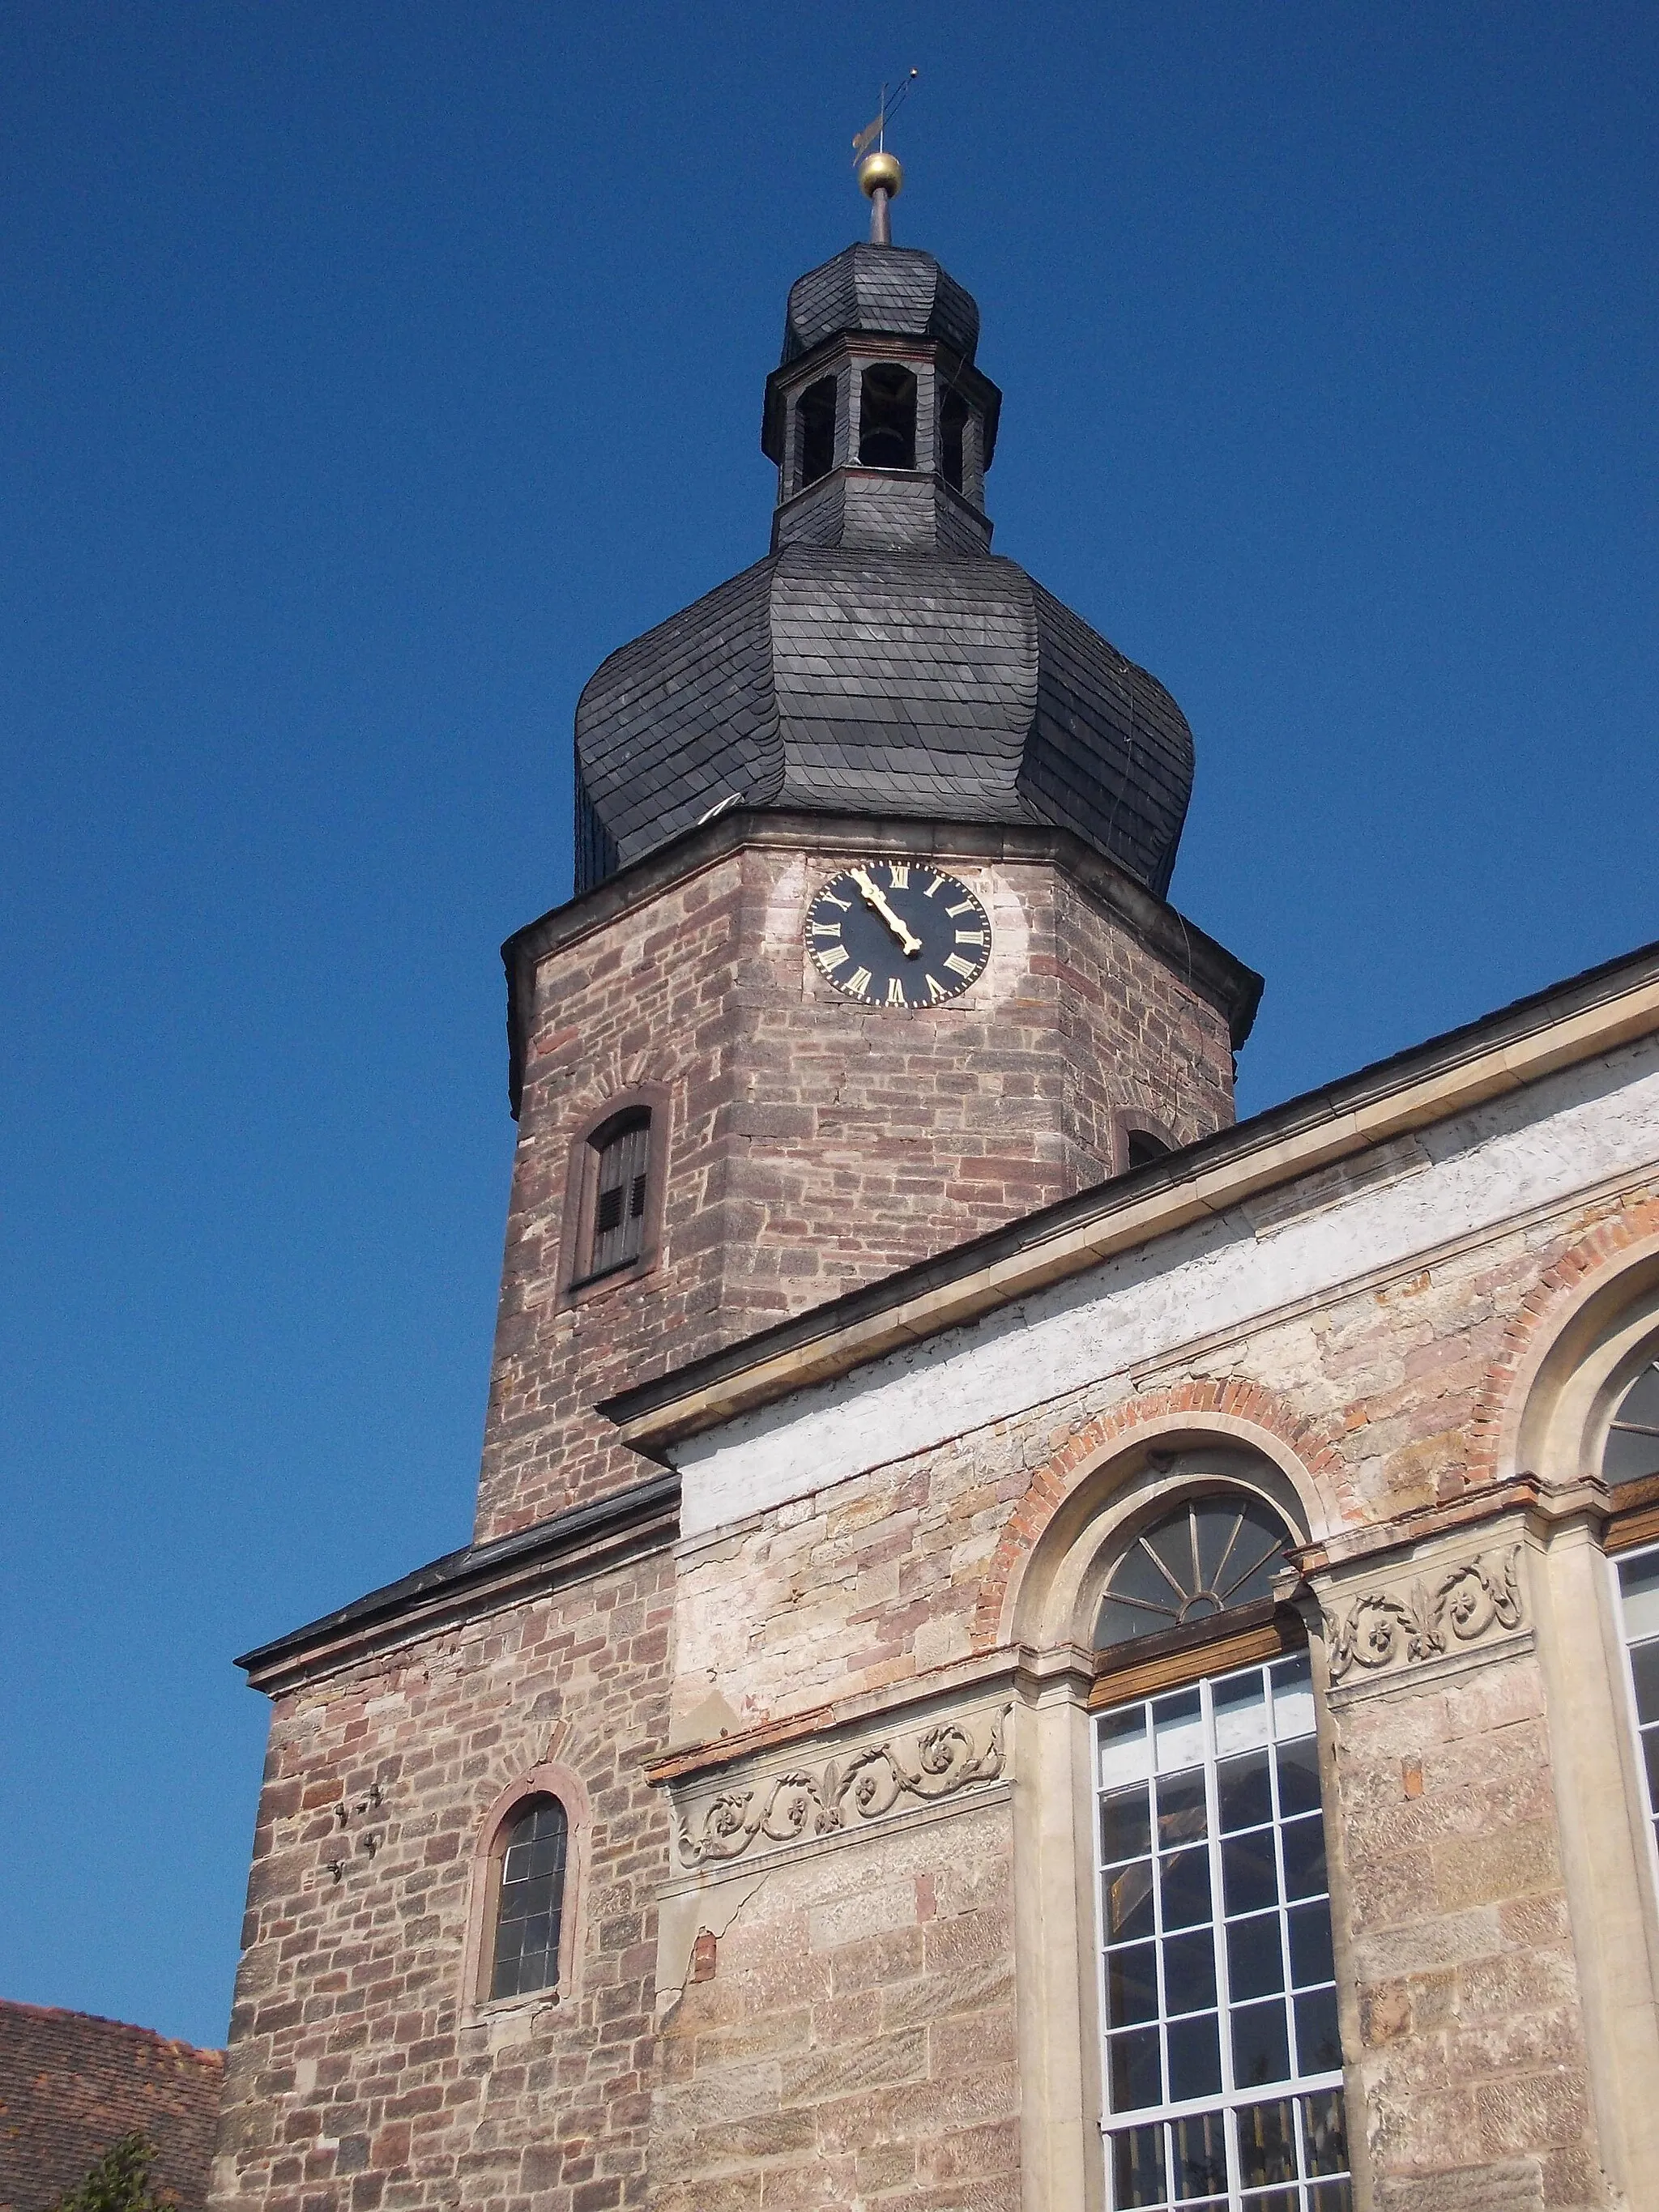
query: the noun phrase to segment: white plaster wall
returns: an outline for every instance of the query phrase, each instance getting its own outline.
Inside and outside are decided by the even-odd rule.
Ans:
[[[682,1532],[693,1537],[1173,1353],[1471,1234],[1488,1231],[1609,1180],[1659,1166],[1659,1036],[1563,1073],[1418,1134],[1424,1163],[1383,1186],[1361,1190],[1297,1220],[1275,1202],[1274,1225],[1258,1233],[1245,1208],[1158,1241],[984,1318],[685,1442],[673,1454],[683,1474]]]

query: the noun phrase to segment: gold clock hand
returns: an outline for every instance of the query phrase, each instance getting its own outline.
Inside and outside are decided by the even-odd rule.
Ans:
[[[849,870],[852,880],[857,884],[865,901],[884,921],[897,939],[907,955],[915,955],[922,950],[921,940],[914,935],[896,914],[864,869]]]

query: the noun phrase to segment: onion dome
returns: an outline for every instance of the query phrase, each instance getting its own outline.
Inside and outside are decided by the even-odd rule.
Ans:
[[[1191,730],[1169,692],[1011,561],[992,555],[983,483],[994,452],[1001,394],[976,367],[977,304],[930,254],[878,243],[850,246],[791,288],[781,362],[768,381],[761,443],[779,471],[771,552],[752,567],[611,656],[583,690],[576,714],[579,892],[725,806],[1057,826],[1072,831],[1161,897],[1167,890],[1193,781]]]

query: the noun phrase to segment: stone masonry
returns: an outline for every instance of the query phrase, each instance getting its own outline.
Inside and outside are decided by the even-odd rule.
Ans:
[[[803,950],[805,908],[817,883],[873,848],[828,840],[811,848],[759,836],[584,930],[583,904],[561,911],[559,941],[536,961],[497,1343],[476,1534],[483,1541],[637,1479],[640,1467],[591,1408],[611,1392],[1066,1195],[1122,1166],[1118,1123],[1127,1115],[1181,1144],[1233,1120],[1231,1039],[1213,979],[1188,975],[1060,867],[1000,859],[1000,840],[920,832],[872,848],[928,850],[967,872],[991,910],[995,945],[988,974],[960,1001],[900,1014],[852,1004],[816,974]],[[605,1101],[648,1085],[669,1098],[668,1174],[660,1265],[584,1303],[562,1297],[562,1237],[573,1138]],[[1176,919],[1176,945],[1208,945]]]

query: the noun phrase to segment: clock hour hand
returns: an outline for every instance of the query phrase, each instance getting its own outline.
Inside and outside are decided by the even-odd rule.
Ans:
[[[865,869],[853,869],[848,872],[860,890],[866,903],[883,919],[907,955],[914,956],[922,951],[922,942],[905,926]]]

